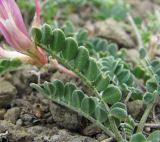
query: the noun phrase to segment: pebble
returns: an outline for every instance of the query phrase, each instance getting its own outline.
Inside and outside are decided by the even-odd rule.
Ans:
[[[76,113],[66,108],[56,104],[52,103],[50,103],[50,111],[52,115],[54,121],[58,126],[68,129],[76,130],[80,128],[81,127],[82,117],[80,116]]]
[[[105,140],[109,138],[108,134],[107,136],[103,131],[101,134],[97,134],[96,137],[97,140],[101,141]]]
[[[35,116],[28,114],[23,114],[21,117],[22,120],[24,125],[27,126],[33,125],[33,122],[32,124],[34,117]]]
[[[147,133],[151,132],[151,128],[149,127],[145,127],[144,131],[145,129],[145,133],[146,131]]]
[[[21,119],[18,119],[16,122],[17,127],[18,126],[22,126],[23,122]]]
[[[49,104],[49,100],[47,99],[42,99],[42,101],[41,101],[44,105],[48,105]]]
[[[53,117],[51,116],[45,121],[49,124],[50,124],[54,122],[53,119]]]
[[[16,107],[15,107],[13,108],[12,108],[8,110],[7,111],[4,116],[4,119],[9,121],[14,124],[16,124],[16,122],[20,115],[20,108]]]
[[[0,108],[0,120],[3,120],[4,118],[4,114],[5,116],[6,111],[3,107],[1,110]]]
[[[95,124],[92,124],[88,126],[84,129],[83,130],[83,134],[87,136],[92,136],[101,132],[101,129],[96,126]]]
[[[10,104],[10,103],[13,99],[17,93],[17,91],[15,87],[9,82],[4,80],[0,80],[0,107],[6,106],[6,105]]]
[[[144,106],[143,105],[143,101],[139,100],[134,100],[136,101],[128,102],[127,107],[128,105],[128,110],[131,115],[132,116],[134,117],[132,118],[137,118],[142,111],[143,113]]]

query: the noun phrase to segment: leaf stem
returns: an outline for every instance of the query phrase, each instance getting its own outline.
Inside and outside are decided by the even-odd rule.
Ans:
[[[149,104],[146,109],[138,125],[137,132],[138,134],[138,132],[142,132],[145,125],[145,123],[151,110],[159,95],[158,93],[155,93],[154,98],[154,103]]]
[[[121,134],[120,133],[120,132],[117,127],[113,117],[109,115],[108,118],[109,118],[110,126],[112,130],[115,134],[115,137],[118,142],[123,142],[123,139]]]
[[[156,102],[159,95],[158,92],[156,92],[152,95],[154,95],[154,101],[150,104],[148,105],[139,123],[137,130],[137,132],[142,132],[145,125],[145,123],[151,110]],[[153,72],[155,71],[151,68],[153,67],[151,66],[149,61],[147,57],[144,59],[145,63],[145,67],[149,69],[148,70],[153,76],[153,77],[157,84],[158,87],[158,91],[160,87],[158,82],[159,82],[155,75],[156,73]]]
[[[144,113],[139,123],[137,130],[137,132],[142,132],[146,121],[150,112],[156,101],[159,95],[157,91],[154,96],[154,101],[150,104],[149,104],[144,112]],[[148,57],[145,57],[143,61],[142,59],[142,64],[154,79],[156,81],[158,88],[160,88],[159,83],[159,82],[156,76],[155,76],[156,74],[152,68],[152,67],[149,61]],[[140,33],[132,17],[129,14],[128,18],[131,24],[132,25],[137,37],[138,44],[138,48],[144,48],[143,41]]]
[[[117,126],[113,117],[109,114],[109,115],[108,116],[109,121],[110,125],[111,128],[115,135],[115,139],[119,142],[123,142],[123,140],[122,135],[121,135],[119,130],[118,130]],[[102,100],[103,104],[104,102],[105,107],[108,112],[109,113],[110,111],[110,107],[109,109],[108,103],[107,105],[103,99]]]
[[[76,70],[72,67],[64,60],[55,54],[56,53],[50,52],[54,58],[56,58],[60,64],[61,64],[73,72],[77,75],[78,75],[78,76],[89,89],[91,92],[93,96],[99,96],[99,93],[98,92],[91,83],[83,74]]]

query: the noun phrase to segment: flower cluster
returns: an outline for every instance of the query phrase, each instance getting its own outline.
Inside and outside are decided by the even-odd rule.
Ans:
[[[8,43],[15,51],[11,50],[12,51],[5,50],[4,48],[0,47],[0,57],[3,58],[18,58],[24,62],[28,62],[32,64],[40,64],[42,65],[47,63],[47,58],[43,50],[36,45],[31,39],[31,38],[28,33],[26,28],[20,11],[15,1],[16,0],[0,0],[0,31],[5,38]],[[36,14],[33,24],[34,22],[34,26],[38,26],[40,23],[40,11],[38,3],[38,0],[35,0],[36,6]]]

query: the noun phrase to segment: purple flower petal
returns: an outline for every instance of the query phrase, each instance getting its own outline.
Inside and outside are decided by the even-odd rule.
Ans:
[[[5,19],[9,17],[9,15],[11,15],[15,22],[17,26],[21,31],[22,32],[27,36],[29,37],[28,34],[27,30],[23,21],[23,19],[20,11],[15,1],[16,0],[0,0],[0,10],[1,8],[0,12],[3,18],[5,18]]]
[[[0,19],[0,30],[9,44],[18,51],[22,51],[23,52],[30,48],[32,48],[34,45],[32,41],[23,33],[20,31],[18,27],[17,27],[12,19],[8,19],[6,20]]]
[[[0,58],[11,58],[9,59],[19,58],[24,56],[25,55],[21,53],[16,51],[8,51],[0,47]]]

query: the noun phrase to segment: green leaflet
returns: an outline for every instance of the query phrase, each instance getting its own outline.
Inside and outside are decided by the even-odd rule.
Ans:
[[[73,25],[71,21],[66,21],[62,28],[62,29],[64,32],[66,36],[70,36],[72,33],[73,35],[74,29]]]
[[[40,92],[44,94],[47,92],[44,91],[44,87],[43,89],[42,86],[37,85],[39,84],[31,83],[30,86]]]
[[[158,130],[153,132],[148,136],[147,140],[150,142],[160,142],[160,130]]]
[[[149,79],[146,83],[147,91],[153,93],[156,89],[157,91],[157,86],[156,82],[150,79],[150,81]]]
[[[103,100],[107,103],[109,104],[113,104],[121,100],[122,94],[119,88],[111,84],[109,85],[108,86],[105,90],[102,95]]]
[[[123,109],[126,110],[127,110],[127,108],[126,104],[119,102],[115,103],[110,107],[113,108],[118,107]]]
[[[72,95],[72,106],[76,107],[80,109],[81,107],[82,100],[83,100],[85,96],[83,92],[79,90],[75,90]]]
[[[90,97],[88,97],[86,96],[82,101],[81,105],[81,109],[88,114],[90,114],[90,115],[94,113],[96,105],[94,100]]]
[[[95,59],[90,57],[89,59],[89,63],[87,68],[85,72],[85,76],[86,76],[88,80],[93,81],[95,81],[100,72],[98,68],[98,66],[95,60]]]
[[[114,120],[116,124],[117,127],[121,126],[120,125],[120,120],[116,118],[114,118]],[[105,121],[104,124],[104,126],[110,128],[111,126],[110,127],[110,122],[109,121]]]
[[[142,133],[136,133],[138,134],[134,134],[132,137],[130,142],[147,142],[146,138],[145,137]]]
[[[153,103],[154,99],[154,93],[150,93],[149,92],[145,93],[143,97],[143,102],[144,100],[145,104],[148,104],[146,105]]]
[[[94,85],[98,91],[103,91],[108,85],[110,81],[110,79],[108,75],[106,76],[102,76],[104,75],[100,73],[94,83]]]
[[[143,59],[145,58],[147,53],[145,48],[140,48],[139,51],[140,58]]]
[[[121,108],[117,107],[113,108],[112,108],[110,112],[110,114],[111,116],[116,118],[120,120],[125,120],[126,119],[128,115],[127,116],[127,111]]]
[[[117,76],[118,79],[120,84],[122,84],[128,81],[129,77],[130,77],[130,73],[129,70],[124,69],[124,70],[120,72]]]
[[[107,121],[108,117],[106,116],[108,115],[106,111],[99,105],[97,105],[95,111],[95,117],[98,121],[102,123],[106,121]]]
[[[52,86],[47,85],[49,84],[46,80],[43,85],[43,86],[45,89],[45,93],[49,95],[50,96],[55,95],[55,94],[52,90]],[[54,92],[56,88],[53,86],[54,88]]]
[[[133,82],[133,77],[130,71],[125,65],[121,59],[116,59],[112,56],[108,56],[110,57],[105,57],[99,60],[100,68],[102,72],[108,74],[112,81],[113,79],[115,83],[116,81],[117,85],[118,85],[122,86],[124,83],[128,85],[128,86],[132,86]]]
[[[69,61],[75,58],[78,52],[78,44],[75,40],[75,39],[71,37],[67,37],[65,41],[65,45],[62,51],[62,54],[65,59]]]
[[[65,46],[66,42],[65,44],[65,35],[62,30],[58,29],[54,29],[53,32],[53,40],[52,38],[53,42],[52,40],[52,45],[50,45],[52,50],[56,52],[58,52],[62,50]]]
[[[42,38],[42,34],[41,29],[40,29],[37,27],[33,27],[31,30],[32,37],[35,42],[36,43],[40,43]]]
[[[89,59],[89,53],[87,49],[85,47],[81,46],[78,48],[78,54],[76,58],[75,59],[75,69],[77,69],[81,71],[85,69],[88,65]]]
[[[76,86],[70,83],[66,83],[65,86],[64,97],[64,101],[68,103],[69,105],[72,101],[72,95],[71,95],[74,91],[75,89],[76,91]]]
[[[22,64],[22,62],[18,59],[0,59],[0,74],[2,74],[8,71],[17,70],[19,66],[20,67]]]
[[[56,93],[55,94],[57,98],[62,99],[62,98],[64,95],[64,85],[62,81],[57,80],[56,79],[53,83],[56,89]]]
[[[50,44],[51,41],[52,40],[52,29],[51,29],[51,26],[47,24],[44,24],[41,29],[42,37],[41,42],[46,45]],[[37,34],[40,34],[40,32],[37,31],[38,33]],[[37,35],[38,36],[38,35]],[[40,35],[39,35],[40,36]],[[40,37],[39,38],[40,38]]]
[[[111,55],[116,56],[117,50],[118,52],[118,48],[117,44],[113,43],[112,43],[107,46],[108,50],[109,51]]]
[[[124,65],[122,64],[118,64],[114,73],[117,75],[121,73],[123,71],[124,67]]]
[[[120,127],[125,134],[127,139],[128,139],[133,135],[134,129],[132,126],[126,123],[121,123]]]

